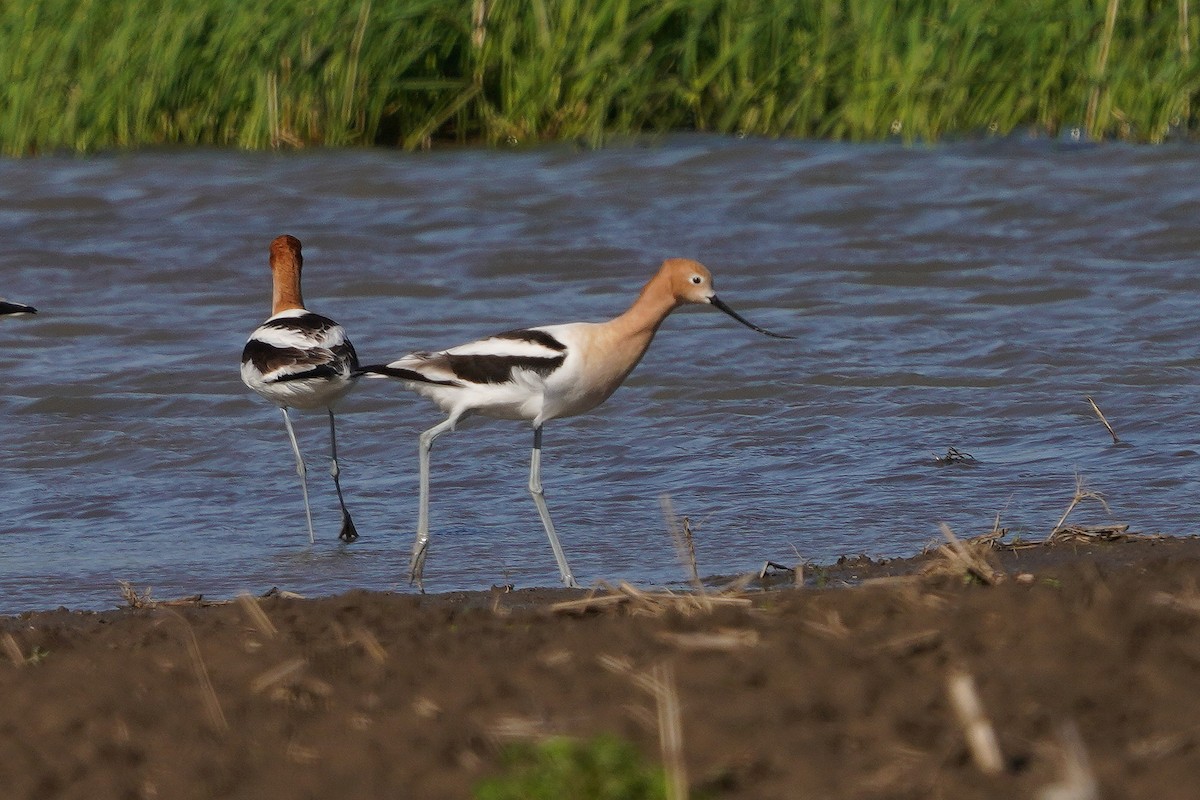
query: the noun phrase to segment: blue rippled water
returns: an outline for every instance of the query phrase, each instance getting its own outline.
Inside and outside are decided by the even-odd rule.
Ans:
[[[936,538],[941,520],[965,536],[990,529],[996,517],[1016,535],[1041,539],[1059,518],[1080,479],[1106,497],[1111,513],[1090,502],[1075,512],[1081,522],[1120,521],[1142,531],[1194,534],[1200,503],[1197,309],[1200,305],[1200,151],[1187,147],[1070,146],[1044,141],[973,142],[924,149],[689,136],[595,152],[553,147],[515,151],[316,151],[281,155],[202,150],[0,161],[0,294],[38,306],[38,317],[0,319],[0,611],[117,605],[119,579],[163,597],[282,589],[321,595],[356,587],[409,590],[403,581],[416,515],[416,433],[441,419],[434,406],[387,382],[362,382],[338,409],[342,480],[362,538],[348,547],[335,541],[340,516],[326,469],[327,429],[322,414],[297,415],[320,538],[309,548],[289,447],[277,413],[242,386],[236,368],[244,338],[269,312],[268,242],[285,231],[305,242],[307,305],[344,323],[365,361],[451,345],[514,326],[606,318],[622,311],[665,256],[693,256],[711,267],[722,298],[758,324],[799,337],[789,343],[758,336],[709,309],[687,308],[670,317],[628,384],[594,414],[546,426],[543,481],[568,557],[582,583],[603,579],[658,585],[682,579],[659,507],[662,494],[692,520],[701,571],[732,574],[775,561],[912,554]],[[531,432],[519,423],[473,421],[439,440],[433,459],[433,545],[425,576],[432,591],[557,584],[554,562],[525,488]],[[1115,446],[1085,400],[1098,402],[1123,439]],[[972,465],[938,465],[949,446],[974,455]]]

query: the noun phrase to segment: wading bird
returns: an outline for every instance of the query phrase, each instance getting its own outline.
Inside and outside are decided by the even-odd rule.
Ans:
[[[358,534],[345,504],[339,480],[333,405],[351,389],[357,378],[358,358],[342,327],[330,319],[306,310],[301,293],[302,254],[300,240],[284,234],[273,240],[270,247],[270,264],[273,280],[272,316],[256,329],[245,344],[241,360],[241,378],[248,387],[280,408],[294,454],[304,500],[310,543],[315,540],[306,483],[306,470],[288,412],[288,408],[309,409],[325,408],[328,412],[331,444],[331,472],[342,512],[342,526],[338,537],[348,543],[357,539]]]
[[[778,338],[793,338],[768,331],[745,320],[716,296],[710,271],[697,261],[676,258],[666,260],[626,313],[604,323],[573,323],[514,330],[438,352],[416,352],[387,364],[365,366],[361,373],[396,378],[410,389],[434,401],[449,417],[419,435],[419,503],[417,533],[410,564],[410,581],[420,586],[429,540],[429,459],[433,441],[469,414],[531,422],[534,432],[528,486],[554,553],[563,583],[571,588],[577,586],[558,539],[544,497],[540,476],[542,425],[549,420],[584,413],[602,404],[620,385],[641,360],[660,325],[672,310],[683,304],[710,304],[757,332]]]
[[[35,308],[31,306],[5,300],[0,297],[0,315],[23,315],[36,314],[37,312]]]

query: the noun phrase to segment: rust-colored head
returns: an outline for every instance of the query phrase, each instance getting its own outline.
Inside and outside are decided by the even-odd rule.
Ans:
[[[715,292],[711,273],[705,266],[694,260],[682,258],[669,258],[664,261],[657,276],[659,280],[665,281],[669,292],[673,295],[678,304],[691,303],[708,303]]]
[[[711,272],[703,265],[694,260],[681,258],[670,258],[664,261],[654,281],[664,281],[676,304],[711,304],[744,325],[760,333],[777,338],[794,338],[789,336],[774,333],[751,323],[737,313],[716,296]]]
[[[282,235],[275,238],[270,245],[270,265],[273,277],[272,315],[291,309],[303,309],[304,305],[301,290],[301,276],[303,261],[300,240],[290,235]]]

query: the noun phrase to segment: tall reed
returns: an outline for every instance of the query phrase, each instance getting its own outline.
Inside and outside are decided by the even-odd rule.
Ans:
[[[1200,71],[1192,46],[1200,20],[1186,0],[910,0],[467,0],[116,0],[5,0],[0,5],[0,152],[11,154],[169,144],[211,144],[247,147],[378,144],[416,148],[440,139],[498,142],[567,139],[598,145],[613,135],[680,129],[776,136],[921,140],[1027,128],[1051,135],[1075,126],[1094,136],[1153,141],[1196,128]]]

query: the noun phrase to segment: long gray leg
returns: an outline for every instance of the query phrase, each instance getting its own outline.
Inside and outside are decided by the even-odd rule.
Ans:
[[[424,432],[419,436],[419,506],[417,532],[410,563],[410,583],[414,583],[423,591],[422,575],[429,541],[429,501],[430,451],[434,440],[447,430],[452,430],[457,420],[454,415]]]
[[[336,449],[336,437],[334,415],[333,410],[329,409],[331,448],[331,463],[330,472],[334,482],[336,491],[342,511],[342,526],[338,538],[348,543],[360,538],[358,533],[345,504],[339,480],[340,470],[338,465]]]
[[[565,586],[578,589],[578,585],[574,579],[559,541],[546,504],[540,478],[542,429],[540,425],[534,428],[534,442],[531,457],[530,467],[529,490],[533,498],[553,551],[560,573],[560,577]]]
[[[306,468],[302,458],[298,443],[286,407],[281,408],[283,418],[296,459],[296,470],[300,480],[303,496],[310,543],[315,542],[311,513],[306,483]]]

